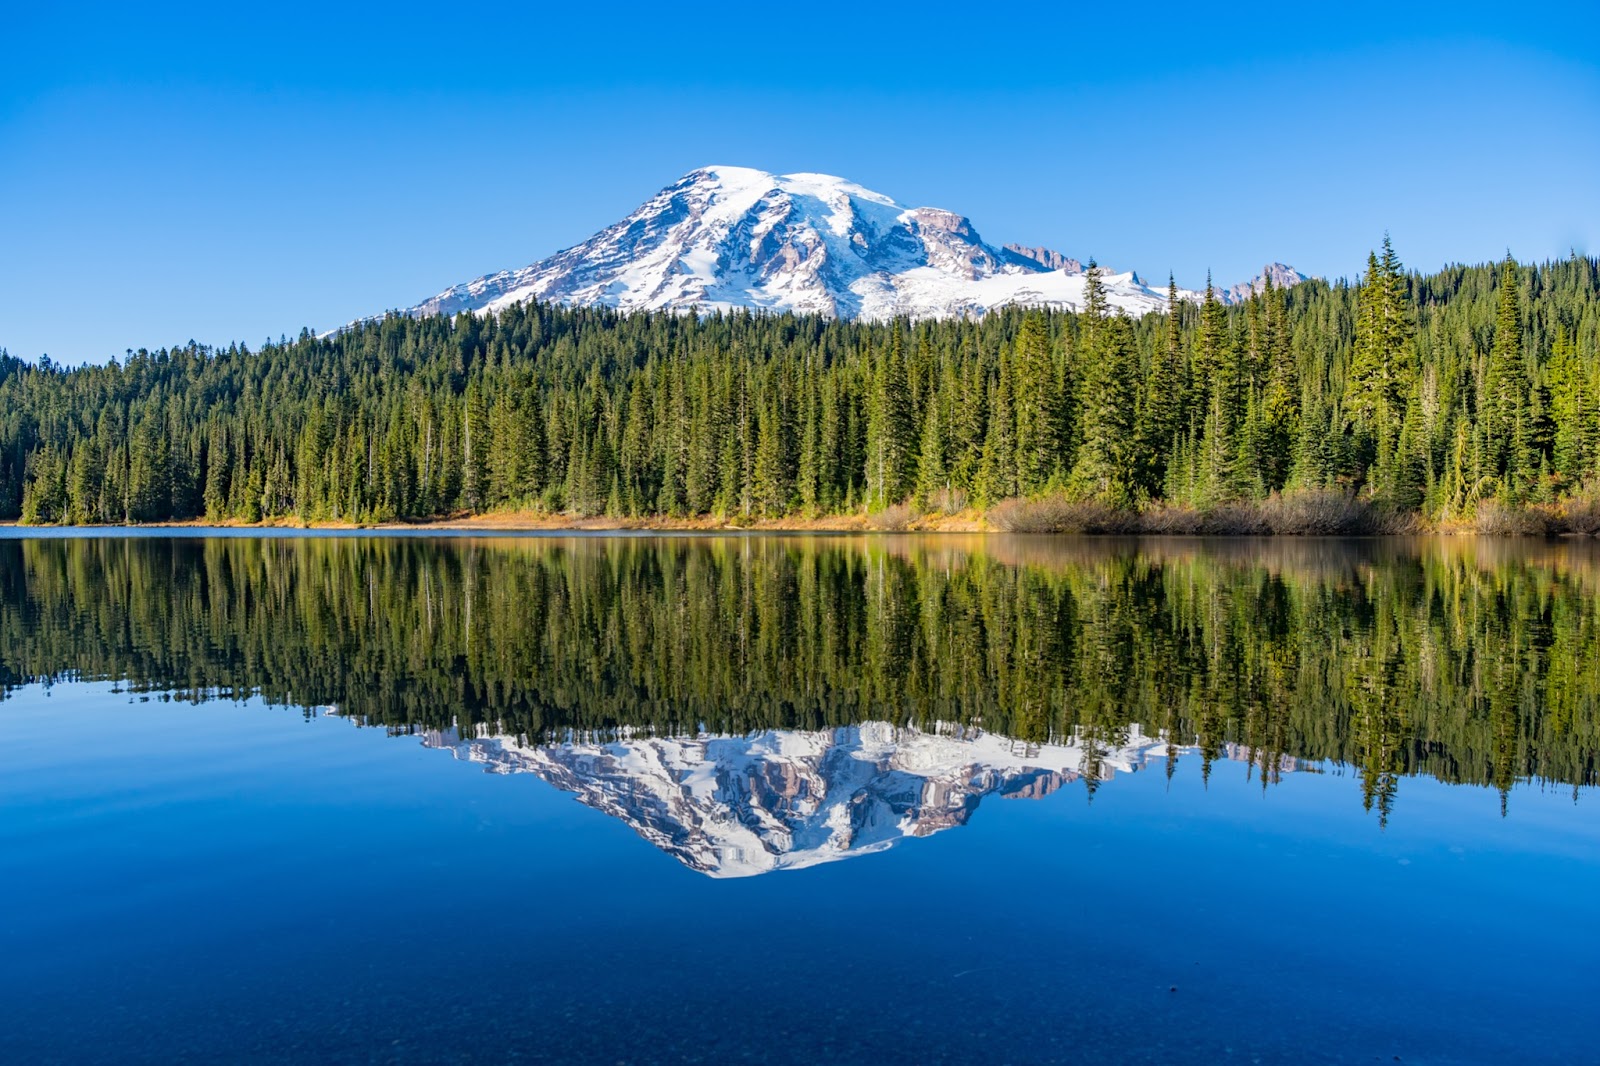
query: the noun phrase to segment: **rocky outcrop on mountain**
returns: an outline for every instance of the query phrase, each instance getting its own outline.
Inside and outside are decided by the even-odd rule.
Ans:
[[[1046,270],[1060,270],[1070,274],[1078,274],[1083,272],[1084,266],[1079,260],[1065,256],[1059,252],[1042,247],[1026,247],[1013,243],[1004,244],[1003,250],[1011,253]]]
[[[1285,264],[1276,262],[1265,265],[1258,275],[1249,282],[1234,285],[1221,293],[1221,299],[1226,303],[1239,303],[1265,291],[1269,278],[1273,287],[1277,289],[1285,289],[1310,279],[1305,275]]]

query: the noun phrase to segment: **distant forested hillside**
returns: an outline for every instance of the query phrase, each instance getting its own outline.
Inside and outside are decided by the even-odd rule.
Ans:
[[[1314,281],[1228,307],[1213,299],[1135,320],[1108,313],[1093,284],[1082,313],[1002,312],[978,321],[855,323],[786,316],[636,314],[529,304],[490,318],[384,318],[320,340],[309,334],[255,351],[184,346],[72,370],[0,356],[0,517],[39,523],[302,520],[366,522],[518,508],[592,516],[772,516],[877,511],[896,503],[943,511],[1050,493],[1130,509],[1165,501],[1200,509],[1297,490],[1333,488],[1391,510],[1442,519],[1468,517],[1487,499],[1510,505],[1556,501],[1600,480],[1600,260],[1578,257],[1529,267],[1506,261],[1422,276],[1404,271],[1387,241],[1357,286]]]

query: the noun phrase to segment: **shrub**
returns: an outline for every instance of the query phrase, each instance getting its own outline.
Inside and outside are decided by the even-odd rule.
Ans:
[[[1168,502],[1155,503],[1140,511],[1117,509],[1097,501],[1053,497],[1005,500],[989,512],[989,521],[1000,530],[1023,533],[1140,533],[1156,535],[1283,535],[1328,536],[1415,532],[1418,520],[1413,514],[1388,511],[1337,490],[1315,489],[1274,495],[1262,501],[1228,501],[1203,510]]]
[[[887,532],[900,532],[905,530],[915,516],[910,506],[903,502],[889,506],[878,512],[869,515],[867,519],[868,526],[875,530]]]
[[[1553,531],[1550,516],[1543,511],[1507,505],[1497,500],[1490,499],[1479,502],[1476,511],[1474,527],[1479,534],[1494,536],[1538,536],[1547,535]]]
[[[947,514],[956,514],[966,509],[969,502],[968,494],[964,489],[946,487],[936,490],[928,495],[927,506],[928,512]]]
[[[1371,505],[1342,492],[1324,489],[1312,489],[1283,494],[1274,494],[1260,504],[1263,521],[1272,533],[1310,536],[1355,535],[1378,532],[1383,522]]]
[[[1030,500],[1013,498],[1003,501],[988,512],[989,522],[1001,530],[1018,533],[1126,533],[1138,531],[1140,523],[1137,512],[1118,510],[1098,501],[1070,499],[1062,496],[1052,496]]]
[[[1600,485],[1590,484],[1582,489],[1579,495],[1567,499],[1563,502],[1559,518],[1559,531],[1592,536],[1600,536]]]
[[[1272,532],[1260,503],[1240,501],[1222,503],[1200,513],[1199,532],[1205,535],[1260,535]]]
[[[1201,534],[1204,530],[1204,516],[1196,509],[1163,501],[1147,509],[1140,515],[1141,529],[1148,534],[1184,536]]]

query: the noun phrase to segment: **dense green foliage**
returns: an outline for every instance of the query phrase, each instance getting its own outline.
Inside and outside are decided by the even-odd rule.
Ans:
[[[482,726],[543,741],[572,730],[817,728],[866,721],[971,723],[1025,741],[1073,736],[1114,747],[1132,726],[1200,747],[1205,761],[1244,757],[1270,782],[1289,759],[1334,760],[1360,777],[1367,802],[1387,818],[1401,776],[1420,773],[1507,790],[1520,779],[1595,785],[1600,738],[1600,549],[1587,542],[1400,541],[1144,542],[934,536],[925,538],[121,538],[0,540],[0,690],[41,680],[110,679],[191,699],[260,694],[273,703],[332,707],[367,723],[396,729]]]
[[[1405,273],[1387,241],[1359,286],[1311,282],[1228,307],[1215,300],[1148,317],[1005,312],[974,322],[856,324],[795,317],[642,315],[530,305],[490,318],[383,319],[322,339],[307,335],[258,350],[183,347],[70,370],[0,357],[0,515],[36,523],[116,523],[172,519],[369,521],[529,507],[593,516],[833,514],[905,501],[942,510],[1055,491],[1128,507],[1159,498],[1202,507],[1294,488],[1340,487],[1391,507],[1445,517],[1470,515],[1481,499],[1518,503],[1556,498],[1600,477],[1600,260],[1578,257],[1539,266],[1454,267],[1429,277]]]

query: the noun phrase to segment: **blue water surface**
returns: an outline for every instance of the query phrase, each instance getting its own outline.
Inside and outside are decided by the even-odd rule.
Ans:
[[[1397,814],[1381,829],[1352,779],[1337,772],[1287,774],[1268,791],[1244,763],[1219,763],[1204,784],[1197,760],[1182,758],[1170,782],[1158,766],[1102,782],[1092,796],[1080,782],[1038,799],[986,799],[967,825],[871,855],[773,875],[719,881],[687,868],[616,820],[531,775],[490,774],[408,737],[250,700],[195,704],[79,682],[19,687],[0,707],[0,992],[8,1009],[0,1045],[4,1062],[730,1062],[1423,1062],[1600,1061],[1594,1022],[1600,995],[1600,832],[1592,789],[1519,784],[1502,805],[1496,790],[1409,778]]]

